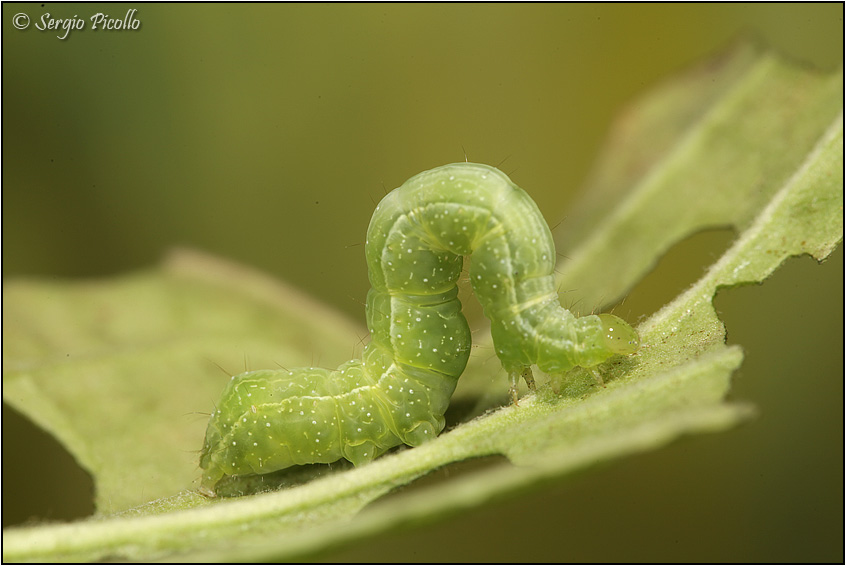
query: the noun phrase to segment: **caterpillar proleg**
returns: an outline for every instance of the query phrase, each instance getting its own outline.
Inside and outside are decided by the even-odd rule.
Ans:
[[[444,412],[470,354],[471,339],[468,324],[461,311],[457,286],[464,256],[471,255],[470,276],[472,287],[491,323],[495,351],[510,378],[513,399],[521,376],[533,389],[532,364],[549,373],[561,373],[579,365],[591,369],[614,355],[634,353],[639,346],[635,329],[610,313],[577,317],[560,305],[553,278],[555,252],[551,232],[533,200],[498,169],[481,164],[457,163],[422,172],[385,196],[376,208],[368,229],[365,250],[371,287],[367,297],[366,316],[371,338],[360,359],[348,361],[335,370],[312,368],[250,371],[231,378],[209,422],[199,464],[204,471],[200,491],[213,497],[216,483],[225,476],[268,473],[294,465],[333,462],[344,457],[358,467],[401,443],[416,446],[438,435],[444,427]]]

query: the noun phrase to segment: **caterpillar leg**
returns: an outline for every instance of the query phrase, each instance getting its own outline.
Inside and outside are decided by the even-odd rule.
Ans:
[[[204,471],[200,486],[198,490],[200,494],[208,498],[213,498],[217,497],[215,489],[216,484],[224,477],[225,473],[220,469],[212,465],[208,470]]]
[[[601,375],[598,370],[594,367],[589,367],[591,368],[587,368],[588,370],[600,386],[605,387],[604,381]]]
[[[525,366],[520,372],[514,371],[509,372],[510,383],[510,387],[509,391],[511,395],[513,404],[518,406],[518,387],[521,376],[525,381],[530,391],[536,391],[536,386],[531,367]]]

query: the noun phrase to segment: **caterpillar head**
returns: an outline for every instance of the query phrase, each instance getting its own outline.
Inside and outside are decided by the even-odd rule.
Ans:
[[[600,319],[604,332],[603,336],[604,344],[613,354],[626,355],[636,352],[639,347],[639,338],[636,331],[627,323],[620,318],[611,314],[604,313],[598,315]]]

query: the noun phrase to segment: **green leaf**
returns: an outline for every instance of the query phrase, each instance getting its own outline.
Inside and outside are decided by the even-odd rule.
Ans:
[[[284,364],[340,363],[353,354],[352,347],[368,332],[293,289],[246,269],[188,251],[175,252],[160,269],[103,281],[65,283],[17,281],[4,286],[4,399],[58,438],[96,479],[98,511],[108,513],[123,510],[188,488],[199,474],[198,457],[208,415],[228,379],[227,372],[238,373],[246,366],[259,368]]]
[[[597,170],[587,187],[585,199],[557,234],[556,245],[569,258],[559,266],[561,288],[579,288],[582,303],[589,305],[615,301],[643,277],[673,244],[703,229],[733,227],[739,232],[747,229],[767,203],[788,183],[820,141],[821,134],[837,119],[842,107],[842,73],[821,74],[788,64],[773,56],[743,45],[729,57],[693,69],[630,107],[611,133],[611,146],[598,163]],[[584,231],[602,220],[615,226],[613,230]],[[609,216],[601,199],[614,199],[620,203]],[[597,261],[615,267],[608,273],[591,269]],[[821,250],[800,250],[793,253],[813,253],[818,259]],[[579,242],[576,250],[568,251],[567,243]],[[613,190],[627,189],[626,195],[613,194]]]
[[[743,361],[740,348],[725,346],[725,330],[711,303],[719,288],[762,282],[788,257],[807,253],[822,261],[843,237],[843,160],[842,74],[819,75],[742,46],[723,58],[671,82],[632,107],[615,133],[580,210],[589,221],[569,227],[567,241],[581,241],[560,265],[563,289],[575,284],[589,295],[587,305],[623,294],[677,241],[707,226],[734,226],[741,236],[698,282],[639,326],[643,345],[638,354],[602,366],[606,388],[581,369],[553,379],[517,406],[503,406],[507,386],[485,336],[473,336],[479,346],[456,392],[462,422],[420,448],[398,450],[362,468],[327,473],[306,484],[270,493],[210,502],[187,489],[198,475],[195,453],[202,441],[204,419],[189,416],[195,411],[210,409],[226,378],[211,361],[237,372],[246,352],[251,367],[312,364],[315,352],[324,366],[346,359],[364,331],[279,284],[218,261],[183,252],[155,271],[103,282],[75,283],[15,282],[4,287],[4,399],[60,439],[97,480],[98,509],[112,514],[73,524],[15,529],[4,532],[4,560],[223,560],[292,559],[408,523],[454,512],[603,461],[659,446],[684,434],[723,430],[750,416],[751,406],[725,402],[732,373]],[[480,457],[481,468],[450,481],[381,499],[386,494],[441,466]]]

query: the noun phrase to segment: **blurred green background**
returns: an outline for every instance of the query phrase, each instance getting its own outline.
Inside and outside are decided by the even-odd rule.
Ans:
[[[499,166],[534,197],[552,226],[565,217],[620,106],[658,82],[744,38],[754,39],[795,61],[831,71],[843,63],[843,4],[522,5],[407,4],[401,5],[3,4],[3,277],[99,277],[154,265],[170,247],[189,246],[246,263],[295,284],[363,323],[363,302],[368,286],[362,243],[372,210],[382,195],[422,169],[466,159]],[[843,561],[843,247],[826,264],[795,259],[763,286],[721,292],[716,302],[727,323],[729,342],[743,345],[747,354],[732,397],[757,404],[759,419],[731,433],[695,438],[410,532],[401,531],[325,555],[332,561]],[[26,420],[3,407],[3,525],[37,517],[62,519],[90,512],[90,481]],[[729,232],[708,232],[681,243],[631,295],[625,306],[631,320],[649,314],[693,282],[733,239]],[[88,28],[58,40],[56,31],[15,30],[12,16],[23,11],[36,23],[42,16],[83,18]],[[100,11],[120,20],[134,7],[138,31],[91,31],[89,18]],[[13,503],[10,491],[24,495],[25,503]]]

